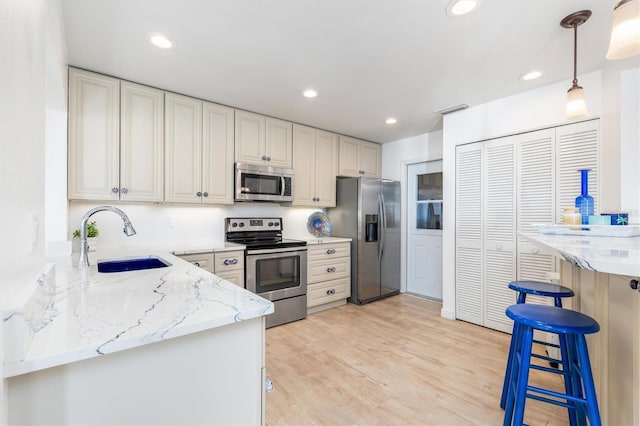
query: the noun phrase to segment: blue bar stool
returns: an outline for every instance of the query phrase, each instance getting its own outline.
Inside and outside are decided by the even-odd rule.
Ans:
[[[508,284],[509,288],[517,292],[517,304],[525,304],[527,294],[553,298],[555,307],[562,308],[562,298],[574,296],[574,292],[569,288],[555,284],[546,282],[527,280],[513,281]],[[507,362],[500,404],[500,408],[505,408],[509,379],[511,372],[515,338],[512,338],[516,331],[515,323],[514,326]],[[549,361],[552,366],[558,367],[563,362],[560,360],[535,354],[533,356]],[[559,346],[551,343],[534,340],[534,343],[552,347],[557,347]]]
[[[506,315],[514,321],[516,331],[512,337],[515,341],[514,346],[513,363],[509,379],[504,421],[504,425],[522,425],[525,409],[526,397],[568,408],[570,425],[585,425],[587,417],[591,426],[600,426],[601,422],[585,336],[599,331],[599,324],[591,317],[575,311],[550,306],[529,304],[510,305],[506,310]],[[533,337],[534,329],[557,334],[561,343],[561,354],[563,361],[563,370],[559,371],[531,364]],[[529,369],[536,369],[564,375],[565,393],[528,385]]]

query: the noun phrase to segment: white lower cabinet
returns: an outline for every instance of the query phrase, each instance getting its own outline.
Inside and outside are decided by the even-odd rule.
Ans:
[[[511,332],[511,322],[504,313],[507,306],[516,302],[515,293],[507,287],[509,282],[518,279],[548,280],[557,269],[556,259],[543,253],[536,247],[517,237],[517,232],[536,232],[533,223],[560,223],[562,207],[571,207],[580,190],[580,176],[576,169],[591,168],[594,181],[589,186],[591,195],[598,199],[596,181],[598,170],[598,119],[460,146],[456,150],[456,318],[506,332]],[[527,302],[548,303],[545,298],[529,297]]]
[[[332,307],[335,302],[345,302],[351,294],[351,275],[350,242],[339,242],[333,243],[308,244],[308,262],[307,275],[308,279],[307,302],[307,308],[314,308],[309,312],[313,312]]]
[[[244,288],[245,286],[244,263],[244,253],[241,249],[234,251],[211,252],[177,255],[178,257],[212,273]]]

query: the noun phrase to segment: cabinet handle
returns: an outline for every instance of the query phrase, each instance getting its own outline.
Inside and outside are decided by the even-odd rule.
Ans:
[[[238,263],[238,258],[234,258],[232,259],[224,259],[223,264],[226,265],[234,265]]]
[[[266,161],[271,161],[271,157],[269,156],[268,155],[266,159],[268,160]]]
[[[117,187],[113,187],[112,189],[112,193],[116,194],[119,193],[119,188]]]
[[[193,262],[194,265],[198,267],[200,267],[201,266],[199,262]]]
[[[629,281],[629,285],[631,289],[636,290],[640,289],[639,288],[639,284],[638,280],[634,279],[633,279]]]
[[[365,172],[363,170],[359,170],[358,172],[360,175],[364,175]]]
[[[503,248],[503,246],[501,245],[497,245],[496,248],[497,251],[501,251]]]
[[[532,252],[533,254],[537,254],[539,253],[539,249],[535,248],[533,250],[532,248]]]
[[[204,197],[208,197],[208,192],[204,192],[203,195]]]
[[[335,249],[331,248],[332,249],[327,249],[326,252],[326,254],[331,255],[331,254],[335,254],[336,253]]]
[[[336,290],[334,289],[328,289],[326,292],[327,295],[331,295],[336,293]]]
[[[267,161],[267,157],[268,156],[264,155],[262,156],[262,160]]]
[[[329,267],[328,269],[327,267],[327,272],[330,273],[336,272],[336,268],[334,267]]]
[[[127,194],[128,193],[128,189],[125,187],[121,189],[121,193],[123,194]]]
[[[202,196],[202,192],[199,191],[196,193],[197,197],[201,197]]]

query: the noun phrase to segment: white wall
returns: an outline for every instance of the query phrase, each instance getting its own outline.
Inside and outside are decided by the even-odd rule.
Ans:
[[[125,236],[122,230],[122,221],[117,214],[109,212],[100,212],[91,217],[91,221],[95,220],[99,228],[100,236],[98,244],[119,245],[129,247],[178,249],[195,249],[220,247],[224,241],[224,219],[228,217],[245,217],[250,216],[283,217],[284,236],[291,238],[313,238],[307,231],[306,224],[308,216],[319,209],[308,208],[286,207],[271,203],[237,203],[231,206],[208,206],[106,203],[118,207],[127,214],[136,230],[136,235],[129,237]],[[79,228],[82,217],[89,209],[105,203],[93,203],[74,201],[69,204],[69,238],[73,230]]]
[[[571,85],[571,80],[565,81],[490,102],[445,116],[443,131],[443,157],[444,203],[449,207],[444,211],[443,272],[443,317],[455,319],[455,147],[458,145],[564,124],[564,108],[567,90]],[[638,156],[638,92],[628,93],[637,86],[638,57],[621,63],[610,63],[602,70],[579,76],[579,82],[584,88],[590,117],[601,117],[600,179],[598,183],[602,209],[617,210],[621,208],[621,199],[625,200],[625,209],[638,210],[637,166]],[[634,177],[633,184],[622,185],[621,159],[628,152],[635,152],[634,162],[628,165],[625,172],[627,177]],[[626,74],[628,69],[633,77]],[[621,139],[621,129],[625,136]]]
[[[0,249],[0,306],[9,303],[14,293],[29,280],[36,280],[44,264],[45,204],[45,171],[46,145],[50,139],[49,130],[66,128],[66,91],[62,75],[66,75],[66,52],[62,35],[62,16],[60,0],[1,0],[0,5],[0,57],[4,59],[0,71],[0,116],[2,121],[0,151],[0,197],[3,201],[0,208],[0,217],[2,242]],[[6,386],[4,380],[0,393],[0,424],[7,423]],[[2,332],[0,323],[0,378],[2,374]],[[67,139],[57,130],[55,138],[61,141]]]

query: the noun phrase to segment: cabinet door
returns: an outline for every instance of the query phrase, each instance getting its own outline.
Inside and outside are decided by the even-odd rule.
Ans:
[[[235,110],[235,158],[236,162],[243,162],[257,164],[266,164],[265,141],[265,116],[244,111]]]
[[[293,168],[293,150],[292,123],[268,117],[266,119],[266,144],[265,153],[267,157],[267,164],[276,167]]]
[[[167,93],[165,97],[165,156],[166,160],[165,173],[165,202],[201,203],[201,197],[202,173],[202,102],[193,98]]]
[[[212,204],[233,204],[234,139],[234,109],[219,105],[203,102],[203,114],[202,181],[203,203]]]
[[[85,71],[69,68],[69,132],[68,199],[103,200],[119,200],[119,190],[119,80]]]
[[[379,144],[363,141],[361,141],[359,146],[360,150],[359,154],[360,162],[360,171],[363,176],[370,177],[381,177],[381,147]]]
[[[339,140],[339,175],[347,177],[360,177],[359,141],[349,137],[340,135]]]
[[[164,134],[163,122],[164,116],[164,92],[159,90],[128,82],[121,82],[120,129],[120,200],[137,201],[162,202],[163,198],[163,190],[164,146],[163,142]]]
[[[556,128],[556,166],[558,171],[556,219],[560,220],[563,207],[574,207],[575,199],[581,193],[581,179],[578,169],[590,169],[588,183],[589,194],[594,197],[594,211],[598,213],[599,193],[597,184],[599,175],[598,164],[598,143],[599,123],[598,119],[564,126]]]
[[[456,318],[480,325],[484,324],[483,308],[484,304],[484,287],[482,278],[484,274],[483,262],[482,189],[483,176],[482,171],[482,150],[481,143],[457,147],[456,152],[456,276]]]
[[[537,232],[532,223],[555,223],[555,208],[554,161],[555,129],[546,129],[514,136],[517,152],[517,226],[519,232],[530,233]],[[548,273],[555,272],[555,257],[541,252],[539,248],[522,237],[518,237],[517,248],[517,280],[549,280]],[[528,297],[528,302],[546,303],[534,297]]]
[[[316,166],[317,155],[316,150],[316,130],[309,127],[298,125],[293,125],[293,132],[294,144],[293,151],[294,187],[293,195],[294,197],[292,204],[300,206],[315,206],[315,200],[316,194],[315,190],[316,176],[318,170]]]
[[[317,129],[316,134],[315,159],[316,163],[315,168],[315,187],[316,205],[319,207],[336,207],[336,180],[338,164],[338,135]]]
[[[512,330],[512,322],[505,314],[505,309],[515,302],[515,293],[508,287],[508,283],[516,278],[516,245],[515,208],[516,204],[515,143],[511,137],[485,143],[486,157],[484,171],[485,180],[484,191],[484,218],[485,240],[484,258],[485,268],[484,274],[485,294],[485,326],[507,332]]]

